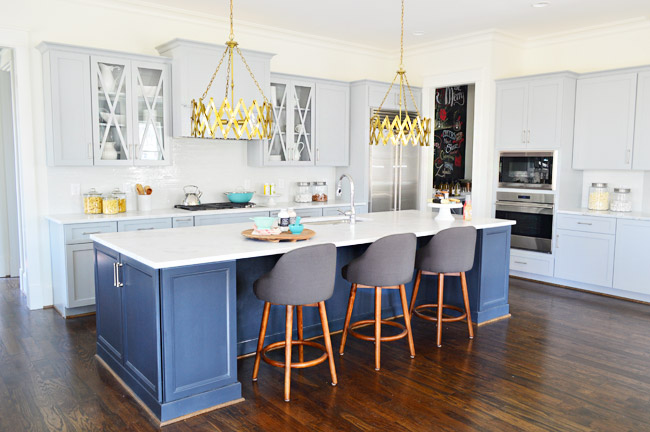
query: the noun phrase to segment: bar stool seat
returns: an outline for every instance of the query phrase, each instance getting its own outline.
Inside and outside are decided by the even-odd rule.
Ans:
[[[416,236],[410,233],[387,236],[379,239],[369,246],[364,254],[343,267],[342,276],[352,284],[350,294],[339,353],[343,355],[348,334],[359,339],[375,342],[375,370],[380,370],[380,350],[381,342],[393,341],[406,337],[408,341],[411,358],[415,356],[411,325],[410,313],[406,299],[405,286],[412,278],[416,247]],[[356,293],[359,288],[375,289],[375,320],[362,320],[350,324]],[[398,289],[404,313],[404,325],[394,321],[381,319],[381,299],[382,289]],[[396,335],[386,336],[381,335],[381,324],[392,326],[403,330]],[[358,333],[356,329],[368,324],[374,324],[374,336],[369,336]]]
[[[336,247],[332,244],[325,244],[306,247],[290,251],[282,256],[271,271],[260,278],[254,284],[254,291],[256,296],[265,302],[264,307],[253,373],[253,381],[257,381],[260,360],[264,360],[269,365],[285,368],[284,399],[288,402],[290,398],[291,369],[312,367],[329,360],[332,386],[336,386],[337,380],[325,303],[333,295],[336,266]],[[272,343],[264,347],[264,343],[271,304],[286,306],[285,340]],[[324,336],[324,344],[303,340],[303,328],[302,309],[304,307],[318,307]],[[314,360],[304,361],[304,345],[323,350],[324,354]],[[268,351],[281,347],[285,347],[285,362],[270,359],[267,355]],[[293,312],[295,306],[298,329],[298,340],[292,340]],[[299,362],[292,362],[292,345],[299,345]]]
[[[469,338],[473,339],[474,335],[471,318],[465,271],[472,270],[475,252],[476,232],[475,227],[455,227],[443,230],[436,234],[427,245],[417,251],[415,265],[417,272],[410,308],[412,315],[437,323],[437,346],[441,348],[442,323],[459,321],[467,319]],[[438,304],[425,304],[415,307],[416,300],[422,275],[438,275]],[[444,279],[450,276],[460,276],[464,305],[464,309],[453,305],[444,304]],[[443,316],[443,309],[450,309],[461,313],[457,316]],[[435,317],[424,312],[433,309],[438,313]]]

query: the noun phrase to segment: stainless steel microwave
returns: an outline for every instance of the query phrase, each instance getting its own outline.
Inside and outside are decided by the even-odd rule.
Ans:
[[[554,160],[557,152],[549,151],[508,151],[506,152],[501,152],[499,158],[499,179],[498,186],[501,188],[516,188],[531,189],[554,190],[556,174]]]

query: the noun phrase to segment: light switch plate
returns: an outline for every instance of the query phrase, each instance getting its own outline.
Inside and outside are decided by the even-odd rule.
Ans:
[[[80,194],[80,184],[78,183],[74,183],[70,185],[70,192],[71,196],[79,196]]]

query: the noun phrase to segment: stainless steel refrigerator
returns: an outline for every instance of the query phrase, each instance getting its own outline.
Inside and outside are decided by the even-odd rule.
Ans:
[[[370,199],[370,212],[397,210],[416,209],[419,173],[419,163],[420,151],[419,146],[394,146],[390,144],[384,145],[370,146],[370,189],[369,193]],[[387,111],[382,110],[382,115]]]

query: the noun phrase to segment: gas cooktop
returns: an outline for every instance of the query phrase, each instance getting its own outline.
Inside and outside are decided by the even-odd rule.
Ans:
[[[246,208],[251,208],[256,206],[256,204],[252,202],[244,203],[221,202],[217,203],[208,203],[190,206],[186,205],[176,205],[173,207],[177,208],[191,211],[210,210],[231,209]]]

